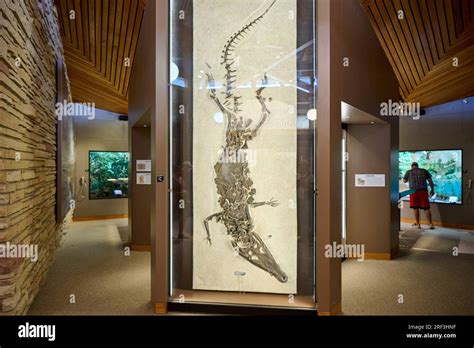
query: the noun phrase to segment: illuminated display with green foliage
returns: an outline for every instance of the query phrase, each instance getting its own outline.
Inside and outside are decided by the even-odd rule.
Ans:
[[[426,169],[431,173],[435,187],[436,195],[432,201],[438,203],[462,204],[462,150],[442,150],[430,151],[412,151],[400,152],[399,177],[402,179],[406,171],[411,169],[411,163],[417,162],[420,168]]]
[[[124,198],[128,197],[128,178],[129,156],[129,152],[117,152],[89,151],[89,199],[101,199]]]

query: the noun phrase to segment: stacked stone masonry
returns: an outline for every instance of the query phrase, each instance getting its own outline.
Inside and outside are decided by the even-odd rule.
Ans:
[[[0,67],[0,243],[23,244],[38,245],[39,257],[38,262],[33,262],[29,259],[8,258],[0,258],[0,315],[18,315],[25,314],[45,279],[48,269],[53,261],[55,252],[71,220],[72,211],[62,223],[57,223],[55,210],[56,198],[56,119],[55,115],[56,93],[56,60],[63,57],[63,50],[58,25],[56,9],[53,0],[1,0]]]

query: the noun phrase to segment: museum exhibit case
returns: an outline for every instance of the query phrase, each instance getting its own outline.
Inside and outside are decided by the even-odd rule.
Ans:
[[[400,160],[399,169],[399,179],[402,180],[406,172],[410,169],[413,162],[417,162],[421,168],[428,170],[432,176],[435,186],[436,194],[430,198],[431,203],[454,204],[462,205],[463,199],[463,188],[462,184],[463,174],[463,151],[454,149],[452,150],[433,150],[411,151],[401,151],[399,155]],[[409,200],[408,195],[403,200]],[[408,184],[404,184],[405,188],[408,188]]]
[[[129,152],[111,151],[89,151],[89,200],[105,199],[126,198],[128,197],[128,181],[129,159]]]
[[[170,0],[170,199],[170,247],[169,302],[176,302],[315,309],[315,180],[317,75],[316,56],[316,1],[310,0]]]

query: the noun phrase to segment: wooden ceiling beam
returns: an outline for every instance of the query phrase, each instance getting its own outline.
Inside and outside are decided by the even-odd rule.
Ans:
[[[401,26],[401,22],[398,18],[398,14],[394,8],[392,0],[384,0],[385,8],[390,19],[395,35],[398,40],[405,55],[405,60],[408,61],[409,68],[414,80],[415,86],[421,82],[420,75],[422,74],[422,70],[420,61],[413,56],[414,52],[416,55],[416,50],[411,50],[409,47],[409,43],[408,41],[411,36],[406,36],[403,31]],[[414,44],[412,40],[412,47],[414,47]]]
[[[77,12],[75,9],[73,0],[66,0],[65,6],[66,4],[67,8],[67,16],[65,19],[68,23],[70,28],[71,34],[71,40],[70,42],[74,44],[77,49],[79,49],[76,30],[76,20],[71,18],[71,11],[74,11],[74,19],[77,14]],[[62,0],[57,0],[60,1]]]
[[[408,44],[412,47],[416,47],[415,53],[421,65],[421,70],[420,76],[424,76],[429,70],[429,65],[423,47],[422,43],[418,35],[413,35],[411,28],[413,29],[416,34],[418,30],[415,23],[414,17],[410,10],[410,6],[408,1],[395,0],[395,4],[396,8],[401,9],[405,15],[407,21],[400,21],[404,33],[409,42]]]
[[[87,55],[85,55],[85,51],[83,35],[82,17],[82,13],[81,0],[74,0],[75,15],[75,19],[74,21],[76,26],[77,40],[79,50],[83,52],[84,55],[87,59]]]
[[[124,16],[123,9],[124,4],[123,0],[117,0],[118,8],[116,12],[115,24],[114,37],[113,35],[112,62],[110,71],[109,80],[114,83],[116,68],[117,70],[117,63],[118,51],[120,43],[120,39],[122,32],[122,26],[123,22],[122,20]]]
[[[74,100],[81,101],[96,102],[96,105],[107,106],[112,111],[126,113],[123,106],[127,104],[127,96],[130,73],[130,67],[124,65],[124,58],[130,58],[130,64],[133,64],[146,0],[56,0],[61,31],[63,39],[65,56]],[[75,17],[70,19],[70,11],[74,11]]]
[[[134,39],[134,31],[138,14],[140,13],[139,2],[136,0],[132,0],[131,8],[132,8],[128,25],[129,29],[127,33],[125,45],[124,50],[124,57],[130,59],[132,48],[132,43]],[[120,72],[118,87],[119,91],[124,92],[124,88],[126,72],[131,68],[122,64]]]
[[[72,92],[79,97],[74,98],[74,102],[83,103],[91,102],[93,100],[96,108],[106,110],[117,113],[124,114],[124,115],[128,114],[128,101],[123,99],[116,98],[112,96],[100,95],[100,91],[95,90],[86,88],[82,88],[77,86],[71,86]]]
[[[121,31],[119,39],[119,43],[117,49],[117,58],[114,70],[112,74],[113,83],[119,86],[120,82],[119,81],[121,70],[124,63],[123,60],[125,45],[127,37],[128,23],[130,15],[130,11],[131,1],[125,1],[123,14],[122,18]]]
[[[101,38],[101,67],[100,71],[105,74],[107,62],[107,44],[109,29],[109,1],[104,1],[100,0],[102,1],[103,10],[102,15]]]
[[[418,37],[421,42],[423,47],[423,51],[428,64],[429,69],[431,69],[435,63],[434,62],[434,58],[431,50],[429,41],[427,37],[426,30],[420,11],[418,0],[404,0],[407,4],[407,6],[404,6],[407,16],[413,18],[414,23],[411,24],[411,28],[412,34],[416,37]]]
[[[145,1],[140,1],[136,14],[136,18],[133,29],[132,40],[129,56],[130,58],[130,66],[125,68],[125,78],[123,86],[122,93],[126,96],[128,96],[128,90],[131,71],[135,60],[135,55],[137,47],[140,30],[142,22],[145,5]]]
[[[94,0],[85,0],[83,5],[87,12],[87,16],[88,20],[84,21],[87,29],[87,45],[89,48],[88,56],[89,60],[95,65],[95,11]]]
[[[472,79],[474,75],[474,30],[472,19],[474,8],[474,0],[361,0],[374,30],[399,81],[401,95],[404,100],[414,102],[420,102],[422,106],[429,106],[474,95]],[[397,15],[402,8],[404,15],[400,20]]]
[[[436,45],[438,53],[438,57],[441,59],[446,51],[444,46],[442,37],[441,32],[440,23],[438,20],[436,6],[436,2],[431,0],[426,2],[428,10],[428,14],[430,18],[431,25],[431,29],[434,35]]]
[[[108,79],[110,76],[110,72],[112,68],[113,45],[115,33],[115,25],[116,15],[115,16],[116,11],[117,1],[110,1],[109,5],[110,9],[108,13],[108,24],[107,47],[107,51],[105,75]]]
[[[462,17],[464,29],[465,30],[469,27],[472,21],[471,19],[472,17],[472,11],[474,11],[474,9],[470,9],[470,5],[469,4],[470,0],[462,0]],[[471,4],[472,2],[472,0],[471,0]],[[471,13],[471,17],[470,15]]]
[[[446,11],[447,25],[448,29],[449,39],[450,46],[456,45],[455,44],[457,39],[456,30],[453,12],[453,4],[451,0],[444,0],[444,6]]]
[[[68,17],[67,8],[67,4],[63,2],[59,1],[61,2],[57,2],[58,6],[57,10],[59,18],[58,22],[59,22],[62,29],[62,33],[63,37],[65,37],[66,42],[70,42],[71,40],[71,35],[69,22]]]
[[[90,70],[84,69],[75,65],[71,65],[68,69],[68,73],[73,83],[74,82],[73,78],[82,80],[78,82],[94,83],[100,85],[104,88],[104,91],[108,91],[114,93],[120,94],[114,85],[109,81],[103,77],[98,79],[96,72]]]
[[[97,67],[97,70],[100,71],[101,53],[101,23],[102,25],[101,19],[102,13],[101,11],[102,7],[101,0],[94,0],[95,4],[95,8],[94,12],[95,28],[94,35],[95,37],[94,42],[94,46],[95,54],[94,63]]]

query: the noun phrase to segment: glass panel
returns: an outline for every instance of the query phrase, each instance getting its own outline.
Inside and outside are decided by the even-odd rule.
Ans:
[[[121,152],[93,151],[89,151],[89,199],[103,199],[126,198],[128,197],[128,178],[129,156],[129,152]]]
[[[462,190],[463,163],[462,162],[463,157],[462,150],[423,150],[419,151],[404,151],[399,154],[400,161],[399,170],[400,186],[401,190],[409,191],[409,183],[405,183],[401,180],[410,172],[413,161],[418,163],[420,168],[427,169],[436,181],[436,194],[430,197],[430,201],[434,203],[457,204],[462,204],[463,195]],[[407,194],[402,200],[410,200]]]
[[[170,4],[171,92],[170,110],[171,138],[171,252],[170,301],[176,301],[298,307],[314,307],[315,271],[315,123],[316,119],[315,0],[172,0]]]

